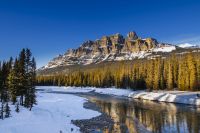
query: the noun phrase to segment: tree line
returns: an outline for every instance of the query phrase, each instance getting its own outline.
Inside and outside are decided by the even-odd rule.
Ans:
[[[22,49],[18,57],[17,57],[13,60],[12,56],[9,61],[6,61],[0,62],[0,101],[1,105],[0,112],[0,118],[3,119],[10,116],[10,110],[9,103],[11,103],[16,106],[15,107],[15,111],[19,113],[19,107],[20,105],[30,109],[31,110],[34,104],[36,104],[35,86],[36,82],[36,63],[34,57],[32,57],[32,53],[31,53],[30,49]]]
[[[70,72],[66,74],[48,75],[41,75],[37,77],[37,85],[46,85],[69,86],[79,86],[83,87],[87,86],[100,87],[115,87],[119,88],[142,89],[148,89],[149,91],[154,90],[171,90],[192,91],[196,91],[200,90],[200,54],[197,52],[191,52],[186,54],[173,54],[166,58],[159,57],[154,59],[140,59],[132,61],[115,62],[103,65],[94,67],[89,69],[85,68]]]

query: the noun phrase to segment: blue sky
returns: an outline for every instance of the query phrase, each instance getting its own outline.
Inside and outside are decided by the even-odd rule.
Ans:
[[[44,65],[55,56],[63,53],[69,48],[76,48],[84,41],[89,39],[94,40],[104,35],[108,35],[118,33],[125,35],[130,31],[136,31],[138,35],[144,38],[147,37],[152,37],[156,38],[160,41],[174,43],[200,43],[200,0],[0,0],[0,60],[8,59],[11,56],[16,56],[21,48],[26,47],[30,48],[37,60],[38,68]]]

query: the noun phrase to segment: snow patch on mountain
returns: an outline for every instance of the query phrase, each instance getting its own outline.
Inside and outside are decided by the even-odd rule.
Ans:
[[[193,47],[197,47],[197,45],[189,43],[185,43],[177,45],[182,48],[188,48]]]
[[[171,51],[176,50],[176,46],[170,45],[168,46],[162,47],[153,49],[154,52],[173,52]]]

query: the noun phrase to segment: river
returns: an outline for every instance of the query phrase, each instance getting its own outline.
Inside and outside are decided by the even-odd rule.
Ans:
[[[143,125],[148,131],[155,133],[200,133],[200,108],[192,106],[180,104],[164,103],[160,103],[151,101],[139,100],[109,96],[89,95],[84,95],[88,100],[94,103],[101,108],[102,112],[104,112],[109,115],[113,119],[115,123],[112,129],[107,129],[101,132],[129,133],[135,133],[137,129],[137,124],[139,123]]]

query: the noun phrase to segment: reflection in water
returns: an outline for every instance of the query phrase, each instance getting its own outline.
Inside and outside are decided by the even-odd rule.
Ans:
[[[101,107],[102,111],[106,113],[111,116],[114,120],[115,124],[112,130],[113,131],[104,130],[105,133],[109,132],[122,133],[135,133],[139,132],[136,127],[137,126],[135,123],[135,119],[139,121],[139,123],[141,123],[150,131],[154,133],[200,133],[200,111],[196,108],[190,106],[182,105],[178,105],[162,103],[158,103],[149,101],[135,100],[131,100],[107,98],[95,97],[87,97],[90,101],[94,102],[99,106]]]

